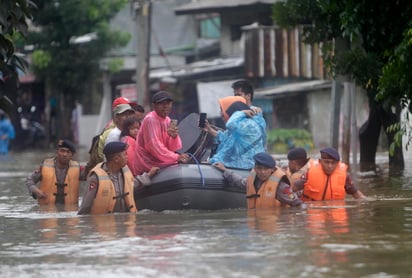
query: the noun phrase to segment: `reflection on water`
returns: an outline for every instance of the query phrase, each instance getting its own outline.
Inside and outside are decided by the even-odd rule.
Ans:
[[[39,275],[46,277],[257,277],[412,277],[412,188],[410,166],[400,177],[389,177],[383,163],[381,174],[363,173],[358,177],[360,189],[374,200],[367,202],[360,202],[350,199],[344,202],[319,202],[307,203],[306,209],[284,208],[275,210],[249,211],[243,209],[219,211],[169,211],[163,212],[141,211],[137,215],[123,214],[96,216],[77,216],[75,211],[57,211],[53,209],[39,208],[34,200],[30,197],[24,184],[25,177],[37,166],[46,154],[36,153],[14,154],[11,161],[0,163],[0,267],[1,277],[33,277]]]

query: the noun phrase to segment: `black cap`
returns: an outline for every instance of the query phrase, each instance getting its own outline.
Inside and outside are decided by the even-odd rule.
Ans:
[[[306,160],[307,158],[307,154],[305,149],[303,148],[298,147],[293,149],[288,152],[287,157],[288,160]]]
[[[269,168],[273,168],[276,166],[276,162],[270,154],[263,152],[257,154],[253,157],[254,159],[256,164],[264,166]]]
[[[152,98],[152,103],[159,103],[163,101],[170,100],[168,101],[173,101],[173,99],[169,92],[165,91],[160,91],[156,93],[155,93]]]
[[[59,140],[57,144],[57,148],[67,148],[73,153],[74,153],[76,152],[76,148],[74,144],[74,143],[67,139],[63,139]]]
[[[329,147],[325,148],[320,150],[321,156],[323,158],[330,158],[335,160],[340,161],[340,156],[337,150],[333,148]]]
[[[127,149],[128,145],[126,143],[119,141],[115,141],[111,142],[108,142],[110,143],[106,144],[103,150],[104,155],[109,155],[119,153]]]

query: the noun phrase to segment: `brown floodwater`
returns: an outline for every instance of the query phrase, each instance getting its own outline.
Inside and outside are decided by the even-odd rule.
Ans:
[[[49,211],[40,209],[29,195],[24,183],[26,177],[40,163],[41,159],[54,153],[36,152],[11,153],[8,160],[0,161],[0,277],[231,277],[412,277],[412,160],[406,160],[406,170],[398,176],[390,176],[387,169],[385,154],[378,156],[380,173],[360,173],[356,176],[360,189],[371,198],[368,202],[358,202],[350,198],[342,202],[325,202],[307,203],[306,208],[282,208],[278,210],[252,212],[244,209],[213,211],[166,211],[162,212],[142,211],[135,215],[123,214],[96,216],[77,216],[75,211]],[[80,154],[81,162],[85,155]]]

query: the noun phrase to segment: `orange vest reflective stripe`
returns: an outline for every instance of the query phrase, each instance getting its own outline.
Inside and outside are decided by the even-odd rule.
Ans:
[[[308,178],[304,186],[302,200],[305,201],[333,200],[344,200],[346,192],[344,187],[345,185],[347,174],[347,165],[341,162],[339,162],[336,168],[333,173],[329,177],[325,174],[319,161],[315,161],[311,166],[308,172]]]
[[[279,182],[283,176],[285,176],[284,172],[278,168],[272,174],[267,181],[263,183],[257,193],[254,185],[254,181],[256,177],[256,174],[253,170],[250,174],[247,179],[247,197],[246,195],[247,201],[248,209],[261,208],[271,208],[281,206],[281,204],[276,198],[276,193]]]
[[[110,178],[105,170],[101,167],[103,163],[99,163],[93,169],[90,174],[95,173],[98,179],[98,187],[95,199],[92,206],[90,214],[99,214],[112,213],[115,206],[116,200],[116,194],[114,185]],[[124,192],[123,197],[130,212],[137,212],[133,194],[134,182],[134,178],[127,166],[121,169],[124,179]]]
[[[39,189],[47,194],[48,198],[39,198],[37,202],[41,205],[54,205],[56,201],[56,195],[58,194],[57,187],[58,186],[56,177],[55,166],[55,159],[53,158],[43,160],[41,167],[41,172],[42,178]],[[64,203],[66,205],[78,205],[79,193],[79,186],[80,166],[78,162],[70,160],[69,163],[69,167],[67,171],[64,183]]]

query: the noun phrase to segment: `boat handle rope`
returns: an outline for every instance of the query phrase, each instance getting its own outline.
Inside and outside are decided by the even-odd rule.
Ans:
[[[203,188],[205,186],[205,182],[203,173],[200,167],[200,164],[196,157],[193,154],[189,153],[185,153],[187,154],[194,160],[197,165],[199,173],[201,178]]]

